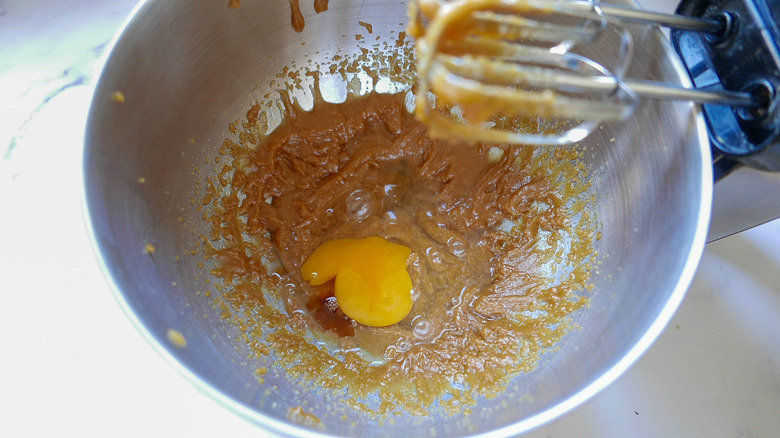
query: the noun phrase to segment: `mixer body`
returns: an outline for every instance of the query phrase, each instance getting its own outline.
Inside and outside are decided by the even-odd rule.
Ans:
[[[713,150],[716,181],[741,164],[763,170],[780,171],[780,106],[777,102],[777,94],[780,87],[780,50],[778,46],[780,31],[777,23],[780,18],[780,0],[717,0],[704,2],[697,0],[683,0],[678,7],[677,13],[694,17],[715,18],[727,21],[729,29],[724,36],[716,38],[706,34],[676,29],[671,32],[673,46],[682,59],[694,85],[701,89],[724,89],[745,91],[763,96],[771,104],[759,110],[752,110],[716,105],[702,105]]]

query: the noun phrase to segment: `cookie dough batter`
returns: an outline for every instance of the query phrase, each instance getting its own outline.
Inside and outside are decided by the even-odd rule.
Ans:
[[[587,303],[581,294],[587,287],[593,237],[584,201],[573,202],[588,189],[574,148],[547,154],[529,147],[470,144],[449,139],[432,139],[405,106],[404,95],[373,93],[333,105],[318,98],[313,111],[303,111],[285,96],[285,121],[266,137],[248,138],[245,145],[226,140],[220,153],[231,159],[214,183],[210,207],[212,254],[218,264],[213,273],[225,281],[225,295],[235,308],[249,308],[253,312],[245,332],[258,354],[270,354],[291,378],[299,378],[322,390],[344,391],[351,407],[382,412],[400,409],[422,416],[434,402],[446,410],[460,412],[479,396],[499,392],[512,376],[535,367],[539,354],[567,332],[570,314]],[[384,327],[370,327],[351,320],[333,303],[333,282],[314,286],[301,277],[301,266],[320,244],[337,239],[358,239],[378,236],[411,249],[408,267],[413,287],[411,312],[399,323]],[[248,111],[245,128],[257,123],[258,108]],[[370,407],[364,399],[379,394],[380,406]]]

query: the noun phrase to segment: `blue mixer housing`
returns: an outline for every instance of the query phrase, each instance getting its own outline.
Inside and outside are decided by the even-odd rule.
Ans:
[[[777,98],[780,87],[780,30],[777,23],[780,18],[780,0],[683,0],[678,6],[676,13],[687,16],[717,19],[723,23],[724,31],[718,35],[671,29],[672,44],[684,63],[695,87],[707,90],[728,90],[749,92],[764,102],[763,107],[751,109],[705,104],[703,110],[712,147],[716,181],[741,164],[762,170],[780,171],[780,105]]]

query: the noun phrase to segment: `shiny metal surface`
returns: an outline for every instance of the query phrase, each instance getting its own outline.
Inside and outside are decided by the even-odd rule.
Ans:
[[[642,102],[630,122],[608,124],[588,138],[585,159],[594,178],[603,238],[598,241],[599,261],[591,307],[575,316],[582,329],[571,332],[534,372],[515,378],[506,394],[481,402],[471,415],[448,417],[436,413],[424,418],[400,417],[381,426],[358,414],[345,419],[327,414],[326,406],[335,401],[300,391],[295,383],[269,375],[261,385],[252,373],[260,365],[247,358],[247,348],[236,341],[237,329],[224,323],[204,292],[213,290],[198,266],[202,255],[187,255],[205,230],[198,209],[198,181],[211,170],[209,164],[230,123],[241,116],[257,96],[252,87],[266,81],[290,62],[322,61],[317,52],[336,47],[354,52],[355,34],[364,31],[357,21],[372,22],[374,34],[387,36],[405,20],[406,4],[376,0],[331,3],[330,11],[315,15],[309,4],[302,4],[307,26],[301,35],[291,29],[287,2],[246,3],[240,10],[228,9],[225,2],[192,2],[180,0],[142,2],[116,42],[96,89],[85,136],[84,184],[90,229],[102,264],[128,314],[155,347],[200,388],[255,423],[280,435],[311,436],[334,435],[362,437],[407,436],[512,436],[564,414],[612,382],[641,355],[661,331],[685,294],[703,250],[711,206],[712,176],[703,123],[691,103]],[[633,77],[688,85],[667,43],[658,31],[635,29],[636,58],[629,73]],[[310,429],[287,420],[287,409],[304,404],[324,422],[324,429]],[[182,332],[188,344],[182,349],[167,339],[169,328]],[[122,91],[127,101],[120,105],[109,98],[114,91]],[[586,54],[608,65],[609,60],[596,52]],[[146,244],[154,245],[154,253],[145,252]],[[265,391],[275,385],[279,393]]]
[[[744,166],[737,169],[715,184],[713,196],[712,217],[707,241],[711,242],[765,223],[780,217],[780,172],[770,172],[758,170]]]

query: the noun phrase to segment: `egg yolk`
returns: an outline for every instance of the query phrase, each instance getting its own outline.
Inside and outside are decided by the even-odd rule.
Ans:
[[[335,279],[334,290],[335,296],[344,314],[361,324],[379,327],[393,325],[407,316],[412,307],[412,282],[406,267],[411,251],[408,247],[393,243],[381,237],[371,237],[363,239],[337,239],[320,244],[301,267],[302,277],[313,285],[320,285]]]

